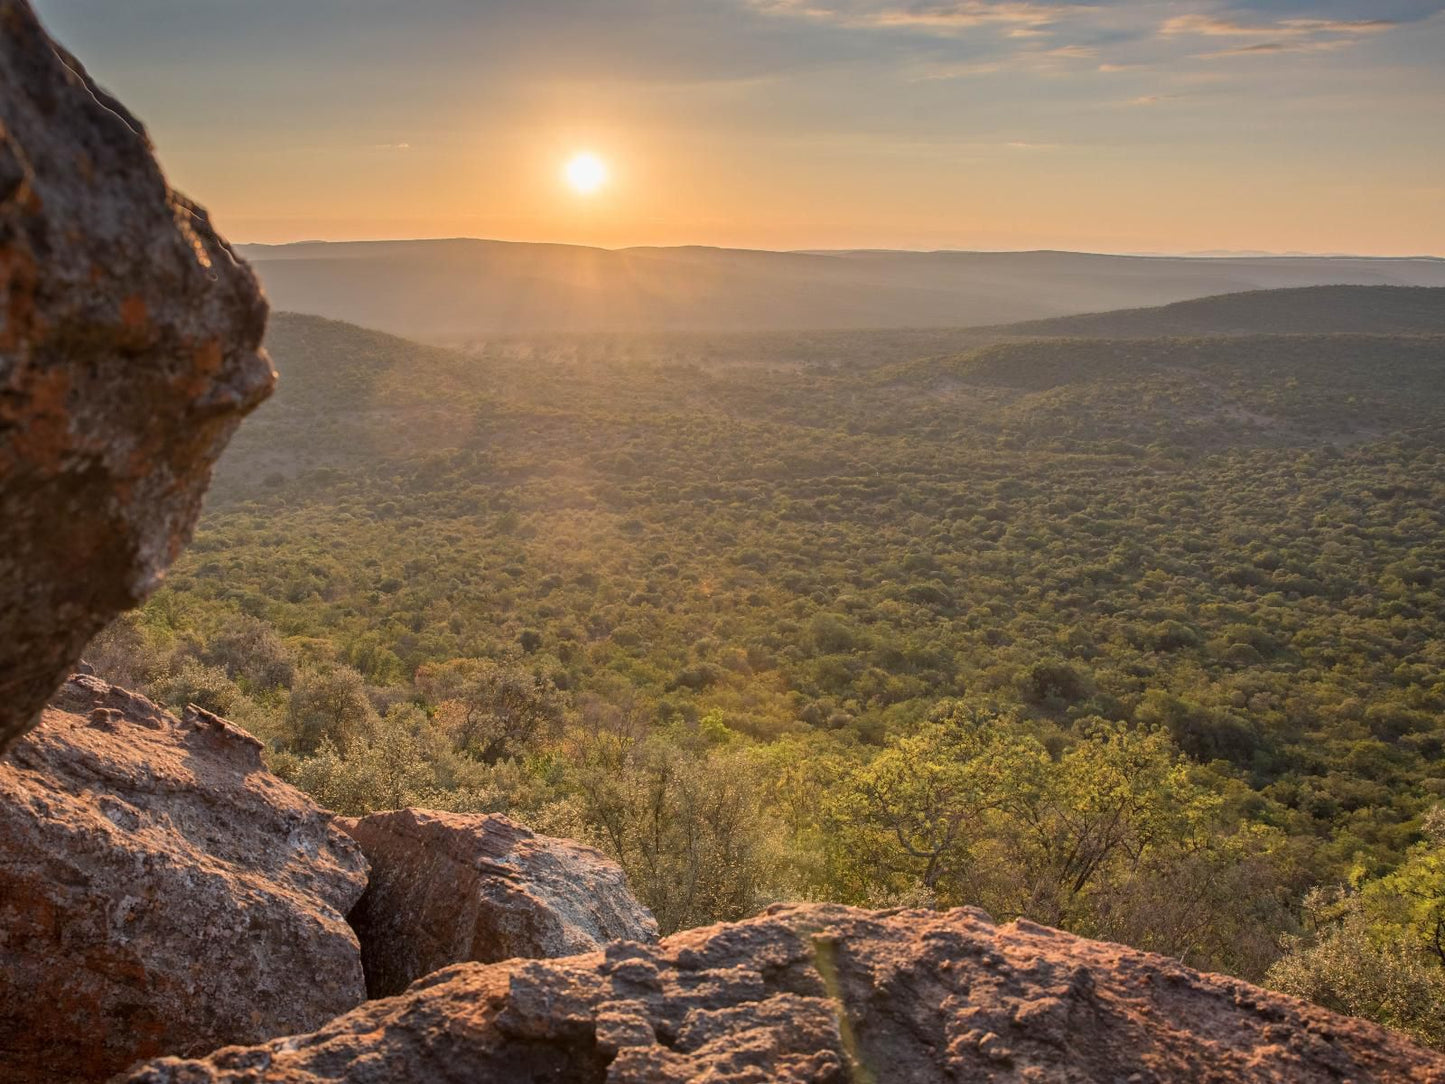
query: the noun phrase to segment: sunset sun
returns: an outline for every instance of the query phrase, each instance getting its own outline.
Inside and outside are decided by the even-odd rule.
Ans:
[[[565,165],[564,176],[567,183],[577,194],[590,195],[598,191],[607,183],[609,176],[607,164],[596,155],[589,152],[581,152],[572,157]]]

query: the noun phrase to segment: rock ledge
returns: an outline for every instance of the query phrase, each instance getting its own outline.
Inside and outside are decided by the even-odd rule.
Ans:
[[[360,1084],[373,1081],[465,1080],[474,1084],[568,1081],[643,1084],[705,1080],[715,1084],[1009,1081],[1190,1082],[1445,1082],[1445,1058],[1377,1027],[1227,978],[1194,972],[1167,959],[1021,922],[997,927],[979,911],[872,913],[831,905],[787,905],[749,921],[686,932],[651,946],[618,942],[602,952],[561,960],[456,965],[418,982],[401,996],[368,1003],[314,1033],[250,1048],[230,1048],[198,1061],[168,1059],[131,1071],[127,1084]]]
[[[0,1077],[9,1082],[93,1081],[157,1054],[203,1053],[225,1043],[254,1042],[319,1026],[362,1001],[365,995],[358,944],[344,916],[365,887],[366,864],[357,846],[310,799],[264,770],[257,739],[210,713],[192,707],[179,720],[147,700],[93,677],[76,677],[60,690],[54,709],[0,761]]]

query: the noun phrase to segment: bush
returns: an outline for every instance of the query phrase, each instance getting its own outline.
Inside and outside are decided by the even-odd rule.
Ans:
[[[1405,1032],[1438,1049],[1445,1049],[1445,968],[1409,940],[1396,935],[1382,935],[1373,926],[1358,897],[1342,890],[1314,889],[1307,897],[1305,907],[1309,935],[1286,939],[1286,955],[1271,968],[1266,981],[1275,988],[1345,1014],[1359,1016]]]
[[[376,715],[367,694],[364,679],[357,671],[345,666],[336,665],[321,669],[304,669],[298,672],[290,697],[287,715],[291,743],[298,752],[307,755],[318,752],[326,742],[343,755],[374,734]]]

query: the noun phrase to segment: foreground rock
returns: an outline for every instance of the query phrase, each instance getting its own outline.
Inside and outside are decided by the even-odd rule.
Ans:
[[[252,274],[215,233],[203,212],[169,190],[140,125],[44,34],[25,0],[0,0],[0,753],[28,727],[87,643],[111,618],[148,595],[191,532],[212,465],[242,415],[268,395],[275,376],[259,348],[267,309]]]
[[[488,963],[517,957],[547,958],[590,952],[613,940],[656,941],[658,930],[654,918],[629,892],[622,869],[597,850],[571,841],[540,836],[502,815],[468,816],[408,809],[337,822],[359,842],[371,866],[369,887],[349,917],[359,936],[369,995],[377,998],[401,992],[415,980],[450,964],[468,961]]]
[[[562,960],[457,965],[418,983],[400,997],[368,1003],[310,1035],[220,1051],[202,1061],[163,1060],[124,1076],[130,1084],[259,1084],[450,1080],[473,1084],[572,1081],[647,1084],[704,1080],[714,1084],[1012,1081],[1189,1082],[1445,1082],[1445,1058],[1379,1028],[1223,977],[1199,974],[1166,959],[1021,923],[997,928],[975,911],[866,913],[840,906],[778,906],[758,919],[679,934],[655,946],[618,943],[599,953]]]
[[[358,944],[344,917],[365,886],[366,865],[357,847],[310,800],[263,769],[258,741],[222,720],[193,708],[179,721],[144,699],[89,677],[68,682],[41,723],[0,761],[0,1079],[8,1083],[100,1080],[139,1059],[165,1053],[203,1053],[225,1043],[253,1042],[318,1026],[364,999]]]

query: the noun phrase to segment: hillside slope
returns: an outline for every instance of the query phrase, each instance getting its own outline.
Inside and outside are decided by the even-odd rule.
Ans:
[[[1075,337],[1116,338],[1266,334],[1374,333],[1379,334],[1445,334],[1445,288],[1386,286],[1321,286],[1253,291],[1188,300],[1164,306],[1087,314],[1016,324],[997,329],[1008,334],[1041,337]]]
[[[1198,450],[1347,441],[1437,424],[1445,410],[1445,335],[1247,335],[1180,338],[1006,338],[961,332],[828,332],[811,334],[600,336],[577,335],[494,341],[467,351],[434,347],[322,318],[282,313],[273,319],[267,343],[282,373],[278,392],[241,433],[218,468],[212,504],[316,469],[373,470],[428,454],[483,448],[521,465],[529,477],[596,477],[600,464],[626,454],[657,478],[690,476],[697,468],[746,477],[780,440],[810,457],[826,445],[850,459],[857,454],[849,433],[874,433],[898,444],[886,457],[902,472],[917,468],[909,453],[947,432],[972,441],[999,439],[1047,448],[1067,439],[1153,442],[1166,429],[1170,445]],[[716,425],[729,451],[718,460],[699,434]],[[761,432],[777,432],[756,448],[733,445]],[[692,435],[656,443],[670,426]]]

